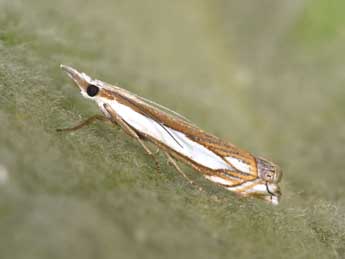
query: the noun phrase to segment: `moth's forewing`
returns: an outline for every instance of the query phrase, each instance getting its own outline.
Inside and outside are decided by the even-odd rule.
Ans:
[[[249,153],[243,150],[238,148],[232,144],[224,141],[217,137],[202,130],[183,119],[182,116],[177,117],[177,116],[164,112],[150,104],[149,104],[127,91],[120,88],[116,88],[113,90],[110,88],[102,92],[102,96],[110,99],[113,98],[124,105],[129,106],[136,111],[160,123],[164,126],[180,132],[186,135],[191,140],[202,145],[219,156],[223,158],[223,160],[235,169],[233,172],[223,172],[224,174],[228,173],[239,180],[251,180],[256,179],[258,175],[255,157]],[[233,163],[237,160],[237,164]],[[246,166],[246,170],[242,169]]]
[[[233,191],[245,195],[257,196],[269,194],[265,189],[267,189],[265,181],[261,179],[258,170],[258,158],[246,151],[237,147],[230,143],[226,142],[219,138],[202,130],[196,126],[187,121],[181,116],[165,112],[141,98],[121,88],[112,88],[109,84],[106,89],[102,92],[103,96],[110,99],[116,99],[116,101],[130,107],[137,112],[158,122],[163,126],[181,132],[191,140],[203,146],[223,159],[228,164],[232,167],[232,170],[227,169],[217,170],[210,170],[210,168],[203,166],[188,158],[184,157],[158,142],[154,139],[147,137],[154,143],[161,146],[167,151],[171,153],[176,157],[191,165],[200,172],[206,175],[208,179]]]

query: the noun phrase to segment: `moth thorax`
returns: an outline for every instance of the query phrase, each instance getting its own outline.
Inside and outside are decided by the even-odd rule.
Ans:
[[[282,173],[281,174],[281,170],[278,166],[271,162],[262,158],[256,158],[257,166],[258,170],[258,174],[260,178],[268,182],[274,183],[278,183],[280,181]]]

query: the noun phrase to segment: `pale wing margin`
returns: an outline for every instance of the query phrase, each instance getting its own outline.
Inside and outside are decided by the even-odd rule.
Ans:
[[[137,103],[139,101],[151,107],[156,109],[161,110],[174,117],[174,116],[193,127],[198,128],[200,128],[198,126],[194,124],[194,123],[184,116],[164,106],[153,101],[140,96],[129,91],[123,88],[95,79],[96,82],[102,83],[102,84],[105,88],[109,88],[113,90],[115,89],[118,93],[126,96],[127,98],[136,99]]]
[[[196,125],[184,116],[170,109],[165,106],[159,104],[153,101],[140,96],[134,94],[135,96],[136,97],[140,99],[144,102],[146,102],[151,105],[155,107],[156,108],[164,110],[166,112],[171,115],[178,117],[178,118],[183,120],[187,123],[193,126],[197,127]]]

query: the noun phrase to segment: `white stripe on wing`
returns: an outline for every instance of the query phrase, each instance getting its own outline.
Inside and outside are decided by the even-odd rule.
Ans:
[[[154,138],[179,153],[187,157],[197,163],[213,170],[222,169],[235,170],[219,156],[200,144],[191,140],[184,134],[171,128],[164,126],[156,121],[137,112],[129,107],[114,100],[110,101],[107,99],[101,98],[97,101],[99,106],[104,112],[103,103],[107,103],[125,121],[132,127],[138,131]]]

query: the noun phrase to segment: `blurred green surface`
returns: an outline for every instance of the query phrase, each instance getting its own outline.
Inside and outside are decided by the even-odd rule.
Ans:
[[[345,53],[345,6],[342,0],[325,1],[223,0],[160,1],[108,0],[92,1],[0,0],[0,259],[26,258],[235,258],[345,258],[345,163],[344,159],[345,129]],[[101,124],[70,134],[57,134],[54,129],[69,126],[98,112],[97,107],[83,98],[59,68],[60,63],[71,65],[95,77],[121,86],[173,109],[188,117],[199,126],[256,154],[270,158],[280,164],[284,170],[282,203],[276,208],[256,200],[239,199],[232,194],[207,182],[191,169],[184,169],[206,189],[208,194],[199,193],[174,171],[160,155],[162,174],[156,175],[154,164],[136,143],[120,130]]]

